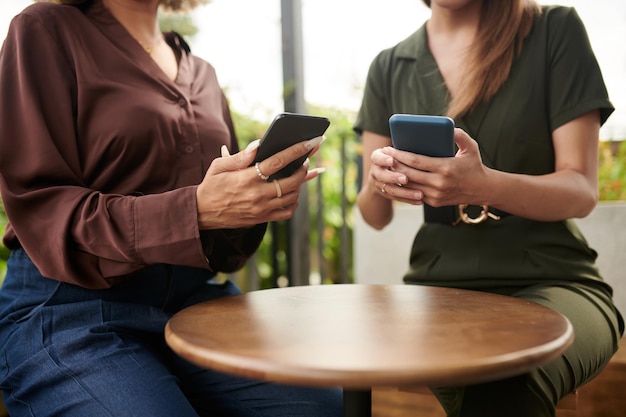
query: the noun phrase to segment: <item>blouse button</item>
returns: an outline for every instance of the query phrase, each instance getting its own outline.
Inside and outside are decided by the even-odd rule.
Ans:
[[[183,99],[182,97],[178,99],[178,105],[182,107],[185,107],[187,103],[187,102],[184,97]]]
[[[185,148],[185,152],[188,153],[192,153],[194,151],[194,147],[190,145],[187,145]]]

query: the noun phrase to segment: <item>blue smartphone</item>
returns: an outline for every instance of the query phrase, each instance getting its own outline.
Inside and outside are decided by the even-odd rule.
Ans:
[[[455,124],[451,118],[444,116],[401,114],[395,114],[390,117],[389,122],[392,144],[397,149],[433,157],[453,157],[455,153],[454,130]],[[453,224],[458,216],[458,208],[454,206],[434,207],[424,204],[424,221]]]
[[[322,136],[330,125],[329,119],[325,117],[294,113],[280,113],[274,119],[261,140],[254,162],[259,162],[296,143]],[[304,163],[310,152],[293,161],[277,172],[269,177],[269,180],[284,178],[290,176]]]

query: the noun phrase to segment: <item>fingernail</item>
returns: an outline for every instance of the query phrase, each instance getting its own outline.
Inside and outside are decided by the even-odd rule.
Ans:
[[[312,149],[316,146],[322,143],[327,138],[324,136],[318,136],[305,142],[305,147],[308,149]]]
[[[317,174],[320,174],[326,171],[326,168],[324,167],[318,167],[309,171],[309,173],[314,172]]]
[[[246,152],[251,152],[257,149],[259,145],[260,141],[260,139],[257,139],[249,143],[245,149]]]
[[[222,145],[221,150],[221,155],[222,157],[226,157],[230,156],[229,150],[228,149],[226,145]]]

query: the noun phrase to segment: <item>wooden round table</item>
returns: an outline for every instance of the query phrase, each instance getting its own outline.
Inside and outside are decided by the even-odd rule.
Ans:
[[[573,341],[573,330],[569,321],[559,313],[538,304],[516,298],[474,291],[411,285],[376,285],[336,284],[332,285],[290,287],[256,291],[197,304],[179,312],[166,324],[165,335],[167,342],[176,353],[201,366],[245,377],[282,383],[312,386],[340,386],[345,389],[345,416],[370,415],[371,387],[377,386],[427,385],[432,386],[459,386],[503,378],[526,372],[559,356]]]

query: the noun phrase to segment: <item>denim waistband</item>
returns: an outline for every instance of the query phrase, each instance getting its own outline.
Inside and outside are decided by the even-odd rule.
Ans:
[[[7,309],[13,311],[38,305],[43,303],[47,305],[64,304],[95,300],[147,305],[159,308],[165,311],[174,312],[193,303],[225,295],[235,294],[239,292],[238,288],[230,282],[220,284],[211,282],[216,275],[208,270],[161,264],[148,266],[142,270],[134,273],[121,283],[108,289],[89,289],[47,278],[42,275],[23,249],[17,249],[12,252],[7,264],[7,273],[0,294],[0,316],[5,314]]]

